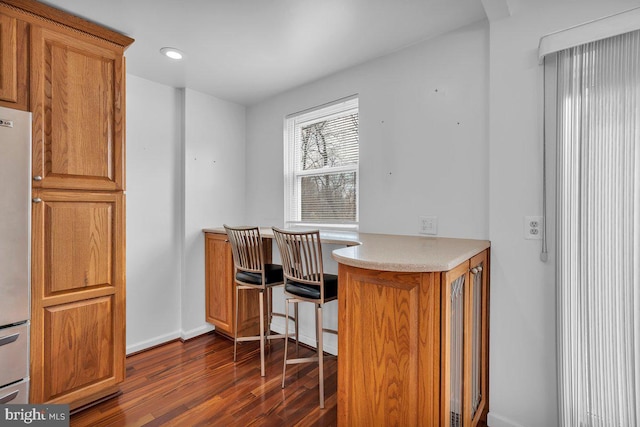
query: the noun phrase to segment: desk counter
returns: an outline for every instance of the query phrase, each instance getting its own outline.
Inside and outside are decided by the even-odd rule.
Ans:
[[[461,263],[489,248],[491,243],[486,240],[480,240],[434,237],[365,233],[341,231],[320,231],[322,243],[348,246],[333,251],[332,256],[338,263],[355,267],[381,271],[412,272],[437,272],[450,270]],[[224,227],[204,228],[205,233],[225,234]],[[272,228],[260,228],[261,235],[265,238],[273,239],[273,233]]]

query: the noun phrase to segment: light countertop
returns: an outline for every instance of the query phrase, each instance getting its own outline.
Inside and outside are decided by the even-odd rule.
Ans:
[[[348,247],[333,250],[332,257],[339,263],[360,268],[382,271],[413,272],[427,272],[448,271],[477,254],[490,247],[490,242],[486,240],[463,239],[436,237],[380,234],[334,231],[320,231],[322,243],[344,245]],[[202,232],[225,234],[224,227],[204,228]],[[260,228],[260,234],[266,238],[273,238],[273,232],[271,228]]]

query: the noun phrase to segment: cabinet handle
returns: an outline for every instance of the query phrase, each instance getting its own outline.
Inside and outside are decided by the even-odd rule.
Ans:
[[[20,334],[21,333],[14,333],[16,334],[6,336],[1,338],[0,339],[0,346],[6,345],[11,343],[17,340]]]
[[[0,404],[4,404],[9,402],[13,400],[18,396],[19,390],[16,390],[4,396],[0,396]]]
[[[42,176],[38,175],[36,176],[34,176],[33,179],[35,181],[42,181]]]
[[[483,271],[481,266],[479,266],[471,268],[471,273],[475,275]]]
[[[41,203],[42,201],[42,199],[37,197],[35,198],[34,198],[31,200],[35,203]]]

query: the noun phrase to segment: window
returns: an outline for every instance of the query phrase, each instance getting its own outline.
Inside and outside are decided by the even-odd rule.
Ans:
[[[287,117],[284,149],[285,163],[284,171],[285,189],[285,226],[307,225],[316,227],[350,229],[357,229],[358,221],[359,142],[358,121],[358,100],[355,96],[299,113]]]

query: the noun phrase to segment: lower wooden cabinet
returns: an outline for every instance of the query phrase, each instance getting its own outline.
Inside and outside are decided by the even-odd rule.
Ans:
[[[125,378],[125,282],[124,261],[125,253],[124,206],[125,202],[123,193],[77,192],[46,190],[34,190],[32,211],[31,382],[31,403],[67,403],[73,409],[117,391],[117,385]]]
[[[486,420],[488,409],[488,249],[447,272],[395,272],[370,270],[339,264],[338,425],[383,425],[464,427],[482,425]]]
[[[217,331],[229,336],[234,337],[235,290],[233,258],[230,244],[227,239],[226,234],[210,233],[205,233],[205,288],[206,310],[206,321],[214,325]],[[240,291],[239,298],[238,336],[259,334],[259,303],[258,292],[252,291]],[[264,239],[265,262],[271,262],[271,239]]]

